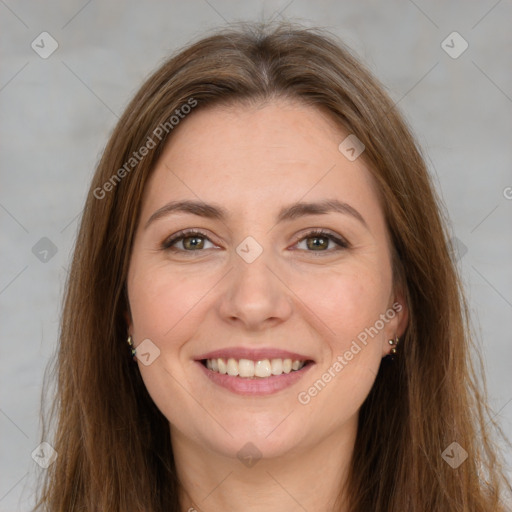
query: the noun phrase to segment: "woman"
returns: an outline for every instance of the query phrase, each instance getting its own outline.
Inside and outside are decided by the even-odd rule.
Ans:
[[[187,47],[164,64],[144,84],[124,113],[111,137],[95,175],[85,207],[69,279],[62,323],[58,367],[57,431],[52,444],[59,456],[48,470],[39,503],[46,510],[162,511],[289,510],[359,512],[504,511],[500,498],[507,484],[489,429],[493,424],[471,367],[467,312],[436,196],[423,160],[407,127],[381,86],[344,46],[327,33],[283,23],[274,29],[244,23],[241,28],[227,29]]]

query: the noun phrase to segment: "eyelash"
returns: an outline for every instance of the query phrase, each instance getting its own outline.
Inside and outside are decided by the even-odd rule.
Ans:
[[[329,231],[322,229],[317,229],[308,232],[296,240],[294,244],[295,245],[304,240],[315,237],[325,238],[334,242],[338,247],[329,250],[319,251],[305,251],[312,253],[330,253],[349,248],[349,243],[344,239],[333,234]],[[188,229],[179,232],[164,241],[161,246],[161,249],[176,252],[182,252],[186,253],[201,252],[205,250],[189,250],[177,249],[171,246],[184,239],[191,237],[199,237],[211,241],[205,233],[194,229]]]

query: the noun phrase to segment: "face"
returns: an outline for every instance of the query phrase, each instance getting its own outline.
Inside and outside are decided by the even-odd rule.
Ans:
[[[337,148],[347,135],[322,111],[286,99],[255,106],[214,107],[196,111],[182,122],[169,141],[146,187],[129,267],[128,290],[130,308],[129,331],[137,348],[139,369],[151,398],[170,422],[172,439],[182,439],[215,453],[232,457],[250,441],[266,458],[306,450],[328,437],[355,430],[358,411],[373,385],[382,357],[390,352],[388,341],[404,331],[407,314],[400,295],[393,287],[388,233],[375,186],[362,158],[351,161]]]

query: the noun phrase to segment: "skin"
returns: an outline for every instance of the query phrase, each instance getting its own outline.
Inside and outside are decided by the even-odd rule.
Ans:
[[[350,162],[337,148],[347,134],[320,110],[291,100],[277,99],[263,104],[206,108],[187,117],[173,133],[145,189],[140,220],[135,236],[128,277],[130,312],[127,326],[136,346],[148,337],[161,352],[149,366],[137,361],[148,393],[171,424],[171,438],[178,474],[183,485],[182,510],[227,511],[294,510],[329,511],[346,475],[355,440],[358,411],[373,385],[382,357],[390,352],[389,340],[404,333],[408,315],[401,292],[393,288],[388,231],[372,177],[362,158]],[[235,346],[282,348],[312,357],[316,364],[295,384],[270,396],[244,397],[217,386],[204,376],[194,358],[210,350]],[[361,332],[373,325],[397,300],[403,307],[361,349],[306,406],[298,402],[298,393],[308,390],[351,346]],[[317,201],[334,198],[352,205],[365,219],[367,226],[351,215],[339,213],[315,214],[276,224],[279,209],[297,201]],[[170,201],[188,199],[220,204],[230,213],[224,221],[183,213],[170,213],[144,226],[153,213]],[[191,249],[190,239],[176,242],[174,252],[160,246],[171,235],[189,227],[204,231],[200,249]],[[324,228],[346,239],[351,246],[337,250],[336,244],[322,237],[319,250],[314,248],[315,235],[303,238],[311,228]],[[253,263],[246,263],[235,250],[248,235],[254,238],[264,250]],[[236,455],[250,441],[263,456],[253,467],[246,467]]]

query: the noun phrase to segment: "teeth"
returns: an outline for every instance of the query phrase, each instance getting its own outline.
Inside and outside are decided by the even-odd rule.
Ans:
[[[227,372],[227,363],[223,360],[225,359],[217,359],[218,365],[218,369],[219,373],[224,374],[228,373]]]
[[[282,374],[283,370],[283,363],[282,359],[272,359],[271,362],[271,371],[272,375],[278,375]]]
[[[253,377],[254,375],[255,366],[254,361],[246,359],[240,359],[238,363],[238,373],[240,377]]]
[[[227,374],[231,376],[236,376],[240,373],[239,372],[238,364],[236,360],[232,358],[229,358],[227,362]]]
[[[263,378],[269,377],[272,373],[271,372],[271,365],[270,360],[266,359],[264,360],[260,360],[255,363],[254,368],[254,376],[258,377]]]
[[[233,358],[226,359],[220,358],[206,360],[206,367],[210,370],[222,374],[227,374],[231,376],[238,376],[244,378],[252,378],[256,377],[263,378],[285,374],[302,369],[306,363],[305,361],[294,360],[290,359],[266,359],[255,361],[247,359],[243,359],[237,360]]]

